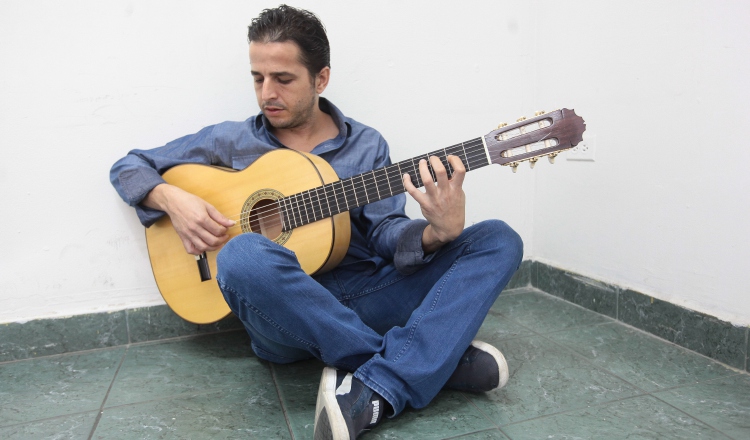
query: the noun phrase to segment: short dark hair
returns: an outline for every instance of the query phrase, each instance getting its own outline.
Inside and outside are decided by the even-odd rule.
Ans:
[[[325,29],[322,23],[315,14],[305,10],[299,9],[282,4],[276,8],[263,10],[261,14],[250,23],[248,33],[248,42],[256,42],[263,43],[292,41],[300,48],[302,64],[307,68],[313,78],[325,67],[330,67],[330,48]]]

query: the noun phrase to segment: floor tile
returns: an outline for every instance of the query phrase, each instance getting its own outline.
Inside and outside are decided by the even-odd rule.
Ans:
[[[98,411],[88,413],[65,416],[1,428],[0,429],[0,438],[7,440],[51,439],[58,440],[71,440],[86,439],[90,434],[94,425]]]
[[[310,360],[283,365],[273,365],[274,376],[278,387],[280,397],[291,429],[296,439],[313,439],[314,415],[318,388],[324,364],[317,360]]]
[[[500,295],[491,310],[517,322],[525,327],[532,328],[535,332],[542,333],[613,321],[604,316],[569,303],[534,289],[530,289],[526,292],[509,295]]]
[[[505,435],[498,429],[491,429],[493,430],[488,430],[450,438],[451,440],[455,439],[456,440],[508,440],[509,438]]]
[[[484,394],[470,395],[469,399],[485,414],[493,421],[500,426],[558,412],[595,405],[636,395],[641,392],[610,374],[595,367],[580,356],[568,350],[561,349],[554,343],[541,336],[497,341],[489,341],[498,347],[507,359],[510,371],[510,377],[507,385],[502,389]]]
[[[715,440],[728,438],[709,426],[649,396],[645,396],[565,413],[549,417],[544,417],[502,428],[513,440],[560,439],[656,439],[663,440],[706,439]]]
[[[290,439],[291,436],[283,415],[276,391],[272,383],[253,383],[252,385],[213,392],[151,402],[105,409],[93,437],[97,439],[189,439],[193,440],[210,439]]]
[[[395,418],[386,420],[372,430],[361,436],[361,440],[386,439],[390,440],[433,439],[443,439],[495,428],[495,425],[471,404],[462,393],[451,391],[443,391],[425,408],[419,410],[407,409]],[[474,437],[477,438],[505,438],[501,437]]]
[[[744,373],[712,381],[656,393],[654,395],[659,398],[737,439],[750,439],[750,376]]]
[[[637,330],[615,323],[610,323],[559,332],[545,335],[551,339],[573,349],[589,359],[595,364],[647,392],[735,374],[732,370],[720,363]]]
[[[111,390],[106,406],[113,406],[140,402],[188,393],[213,390],[217,388],[242,386],[255,382],[272,382],[269,366],[255,357],[250,348],[248,335],[244,332],[225,333],[201,336],[182,340],[141,345],[130,347]]]
[[[82,412],[99,410],[124,354],[124,348],[116,348],[84,353],[61,355],[4,364],[0,366],[0,427],[26,422]]]
[[[485,319],[478,333],[475,338],[484,341],[490,340],[495,341],[536,335],[533,331],[521,325],[515,321],[500,313],[492,309]]]

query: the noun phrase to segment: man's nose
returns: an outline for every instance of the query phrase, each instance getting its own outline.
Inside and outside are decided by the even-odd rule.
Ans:
[[[266,101],[271,100],[277,98],[277,93],[275,84],[271,81],[268,80],[263,82],[261,93],[261,97],[262,101]]]

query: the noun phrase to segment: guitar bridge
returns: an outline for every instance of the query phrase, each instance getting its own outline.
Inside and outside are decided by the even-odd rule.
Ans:
[[[203,282],[208,281],[212,279],[208,262],[205,251],[200,255],[195,256],[197,263],[201,280]]]

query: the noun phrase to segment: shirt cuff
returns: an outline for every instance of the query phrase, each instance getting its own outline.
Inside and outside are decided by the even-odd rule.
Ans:
[[[434,253],[425,257],[422,242],[422,238],[423,232],[429,223],[425,220],[412,220],[410,224],[405,227],[399,238],[394,256],[394,265],[399,272],[406,275],[413,273],[432,259]]]
[[[123,171],[119,177],[119,182],[130,206],[135,206],[140,203],[155,186],[166,182],[155,170],[137,168],[136,169]]]
[[[163,211],[149,208],[140,204],[142,201],[155,186],[165,182],[163,178],[155,171],[147,171],[140,169],[122,171],[119,177],[120,184],[127,199],[128,204],[136,208],[136,212],[141,223],[146,227],[150,226],[165,214]]]

